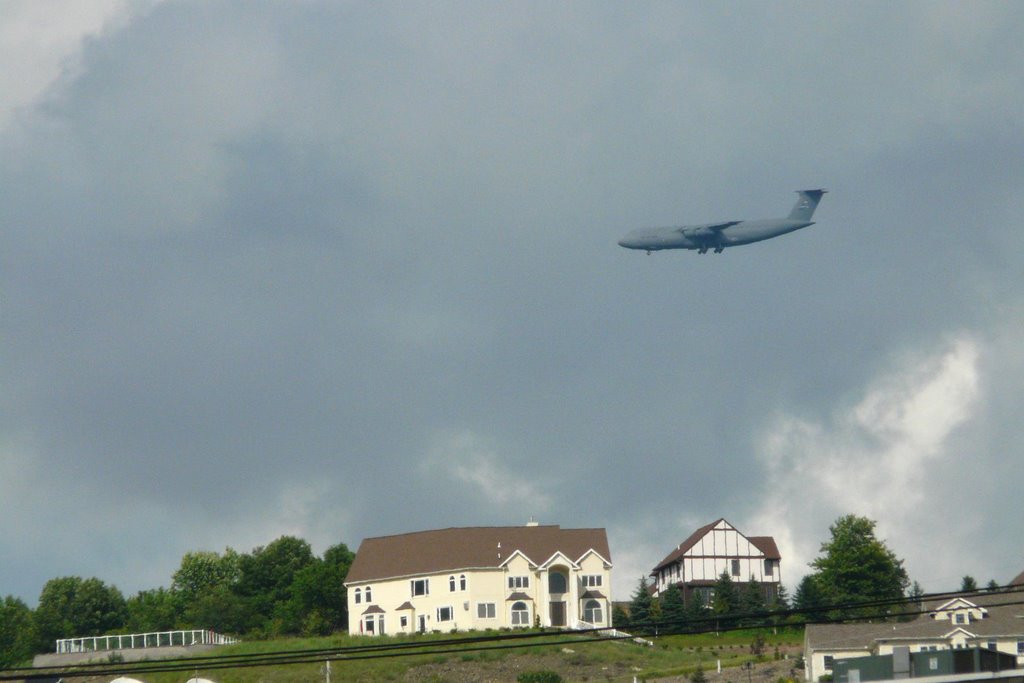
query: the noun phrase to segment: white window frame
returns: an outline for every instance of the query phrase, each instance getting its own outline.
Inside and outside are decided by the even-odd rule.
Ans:
[[[595,575],[582,575],[582,585],[586,588],[600,588],[603,584],[603,576],[599,574]]]
[[[496,619],[496,603],[490,602],[481,602],[477,604],[477,619],[487,620]]]
[[[449,575],[449,588],[450,592],[455,592],[457,586],[456,577],[453,575]]]
[[[459,578],[459,583],[460,591],[466,591],[468,587],[468,580],[466,574],[461,574]]]
[[[364,592],[365,602],[368,604],[372,602],[371,591],[371,587],[367,585]]]
[[[429,596],[430,593],[429,588],[429,578],[422,579],[414,579],[410,581],[410,591],[412,597],[420,597]],[[416,590],[417,584],[422,584],[423,591],[417,594]]]
[[[527,575],[517,575],[513,576],[511,574],[508,578],[508,586],[510,590],[523,589],[530,589],[530,577]]]
[[[600,624],[604,623],[603,614],[603,608],[600,602],[594,599],[590,599],[585,602],[584,607],[584,620],[592,624]]]
[[[356,588],[354,592],[354,604],[361,604],[362,592],[360,588]]]
[[[514,627],[528,627],[531,625],[530,620],[530,605],[525,601],[517,601],[510,606],[510,624]],[[516,605],[523,605],[524,609],[520,610],[515,609]]]
[[[454,614],[455,612],[453,606],[438,606],[436,609],[436,622],[440,624],[441,623],[446,623],[454,621]],[[448,619],[442,618],[442,610],[446,610],[448,615]]]

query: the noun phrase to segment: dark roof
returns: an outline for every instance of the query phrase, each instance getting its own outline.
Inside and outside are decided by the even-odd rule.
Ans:
[[[1017,586],[1024,586],[1024,571],[1023,571],[1015,577],[1010,583],[1010,585]]]
[[[370,605],[363,611],[362,615],[373,614],[382,614],[386,612],[380,607],[376,605]]]
[[[587,590],[582,594],[581,599],[604,599],[607,597],[599,591],[593,590]]]
[[[512,592],[506,599],[506,601],[525,601],[527,600],[532,601],[531,597],[525,593],[521,592]]]
[[[781,555],[773,537],[767,536],[760,536],[756,537],[746,537],[751,543],[765,554],[765,559],[776,560],[781,560]]]
[[[696,543],[721,522],[725,522],[734,529],[723,517],[699,528],[695,531],[674,550],[652,569],[652,574],[656,573],[663,567],[676,561],[688,552]],[[780,560],[781,555],[773,537],[768,536],[746,537],[749,542],[760,550],[765,555],[765,559]]]
[[[940,638],[958,628],[980,637],[993,636],[1024,635],[1024,608],[1017,604],[1008,605],[1004,603],[1017,600],[1013,594],[990,593],[965,595],[964,600],[987,610],[986,618],[965,624],[957,624],[949,620],[936,620],[931,617],[931,612],[941,605],[953,601],[949,599],[930,602],[924,605],[922,614],[911,621],[899,623],[817,624],[808,624],[805,628],[805,642],[809,648],[833,650],[848,649],[871,649],[877,641],[897,641],[905,639]]]
[[[581,560],[589,551],[593,551],[606,561],[611,561],[606,531],[602,529],[563,529],[557,525],[535,526],[453,528],[363,539],[346,579],[346,584],[375,580],[477,569],[497,569],[517,550],[534,564],[544,563],[560,551],[573,562]]]
[[[697,529],[673,551],[654,568],[655,572],[662,567],[674,561],[683,555],[720,522],[725,518],[719,518],[719,519]]]

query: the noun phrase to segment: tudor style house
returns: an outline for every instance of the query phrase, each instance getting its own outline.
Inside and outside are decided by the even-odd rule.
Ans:
[[[908,648],[910,653],[971,648],[984,648],[1016,656],[1018,668],[1024,664],[1024,607],[1020,603],[1021,592],[977,592],[923,605],[921,615],[908,622],[856,623],[848,624],[808,624],[805,628],[804,658],[806,680],[817,681],[823,676],[832,674],[835,661],[875,655],[891,655],[896,647]],[[1024,590],[1024,573],[1016,581],[1021,580],[1020,588]]]
[[[345,582],[351,635],[369,635],[534,626],[573,628],[611,627],[611,559],[605,529],[563,529],[556,525],[539,525],[532,522],[526,526],[452,528],[365,539],[361,543]]]
[[[781,579],[780,554],[774,539],[768,536],[746,537],[725,519],[721,518],[698,529],[668,554],[651,572],[653,594],[657,596],[672,584],[682,587],[685,602],[689,602],[696,593],[707,605],[713,597],[713,586],[724,571],[733,581],[742,584],[757,580],[764,588],[766,601],[775,598]]]

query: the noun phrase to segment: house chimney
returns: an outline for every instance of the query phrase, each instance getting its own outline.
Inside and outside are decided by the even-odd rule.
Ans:
[[[536,522],[534,517],[531,515],[529,520],[527,524],[525,525],[528,527],[534,527],[538,526],[538,522]]]

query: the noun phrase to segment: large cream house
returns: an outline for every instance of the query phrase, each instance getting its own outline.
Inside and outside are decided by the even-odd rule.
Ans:
[[[736,583],[746,583],[753,580],[761,584],[769,601],[775,596],[781,580],[780,554],[773,537],[746,537],[722,517],[696,530],[665,557],[651,572],[654,595],[658,595],[671,585],[679,585],[687,602],[697,593],[705,604],[710,604],[713,597],[713,586],[724,571]]]
[[[563,529],[556,525],[529,524],[525,526],[452,528],[365,539],[360,545],[346,580],[350,633],[368,635],[533,626],[566,627],[602,627],[611,625],[611,559],[605,529]]]
[[[837,624],[808,624],[805,629],[804,657],[806,678],[812,682],[833,673],[834,661],[872,655],[891,655],[896,647],[907,647],[911,653],[926,651],[960,649],[981,647],[1016,656],[1019,667],[1024,665],[1024,609],[1019,602],[1023,592],[972,593],[924,605],[922,614],[911,621],[899,622]],[[1024,574],[1017,578],[1021,583],[1017,591],[1024,590]]]

